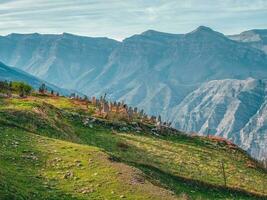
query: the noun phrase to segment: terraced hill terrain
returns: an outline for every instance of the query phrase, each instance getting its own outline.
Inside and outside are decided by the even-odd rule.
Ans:
[[[119,113],[113,113],[104,117],[98,114],[97,109],[94,104],[87,101],[47,95],[34,94],[26,98],[0,98],[0,200],[41,199],[52,199],[56,200],[69,199],[200,199],[267,199],[267,173],[257,162],[252,159],[243,151],[233,144],[220,138],[212,137],[189,136],[170,128],[163,131],[158,131],[153,123],[143,122],[137,117],[130,121]]]

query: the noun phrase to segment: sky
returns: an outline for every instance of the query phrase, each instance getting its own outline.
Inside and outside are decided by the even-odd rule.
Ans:
[[[232,34],[239,33],[245,30],[254,29],[267,29],[267,0],[0,0],[0,35],[4,35],[15,32],[18,33],[30,33],[34,32],[43,33],[51,33],[60,34],[64,32],[95,37],[107,37],[120,40],[135,34],[143,32],[149,29],[165,32],[174,33],[186,33],[192,31],[201,25],[208,26],[217,31],[227,34]]]

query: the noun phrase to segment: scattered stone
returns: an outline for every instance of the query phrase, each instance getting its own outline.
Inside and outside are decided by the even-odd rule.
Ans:
[[[64,175],[64,179],[68,179],[73,178],[73,172],[69,171],[67,171]]]
[[[54,162],[61,162],[62,160],[63,159],[57,157],[52,160]]]
[[[137,175],[133,177],[131,181],[131,184],[144,184],[145,182],[145,178],[144,177],[140,175]]]
[[[13,142],[12,143],[12,144],[14,148],[18,147],[19,143],[20,142],[15,141]]]
[[[89,118],[85,118],[83,121],[83,124],[84,126],[88,125],[89,121]]]
[[[83,193],[81,194],[86,194],[94,192],[94,189],[87,187],[83,187],[85,188],[81,188],[78,192]]]
[[[22,155],[21,157],[25,159],[28,159],[36,161],[38,160],[38,157],[31,153],[30,155]]]
[[[142,131],[142,127],[141,129],[138,125],[135,129],[136,132],[141,132]]]
[[[82,163],[77,163],[76,165],[77,167],[81,167],[82,165]]]
[[[181,199],[187,200],[191,200],[190,196],[188,194],[184,193],[183,193],[180,195]]]
[[[125,196],[124,195],[120,195],[120,198],[125,198]]]
[[[253,162],[249,161],[247,161],[246,164],[247,167],[250,168],[256,168],[256,166]]]

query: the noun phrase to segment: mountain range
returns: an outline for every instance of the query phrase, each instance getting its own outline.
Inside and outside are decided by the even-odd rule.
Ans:
[[[194,31],[184,34],[171,34],[150,30],[127,38],[121,42],[106,38],[94,38],[74,35],[66,33],[59,35],[27,34],[12,34],[0,37],[0,60],[8,65],[16,67],[55,85],[69,89],[74,89],[90,96],[100,96],[107,92],[107,97],[114,100],[124,100],[130,105],[144,108],[147,113],[154,115],[161,115],[164,120],[173,121],[173,126],[190,132],[195,131],[201,134],[207,134],[207,128],[211,130],[210,134],[218,135],[228,138],[251,153],[255,158],[264,159],[266,148],[267,127],[265,119],[260,123],[264,114],[265,96],[265,81],[267,74],[266,30],[252,30],[236,35],[227,36],[204,26],[200,26]],[[214,99],[217,95],[221,98]]]

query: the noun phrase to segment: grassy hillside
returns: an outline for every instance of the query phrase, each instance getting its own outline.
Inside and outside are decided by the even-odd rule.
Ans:
[[[128,122],[116,115],[103,119],[97,115],[96,109],[92,104],[88,105],[82,101],[72,100],[67,98],[36,95],[35,96],[22,99],[16,98],[0,98],[0,199],[122,199],[266,199],[267,191],[267,173],[252,159],[245,153],[234,145],[218,138],[190,137],[176,131],[176,135],[163,133],[162,135],[153,133],[153,125],[135,120],[135,122]],[[225,171],[226,185],[223,173],[223,166]]]

